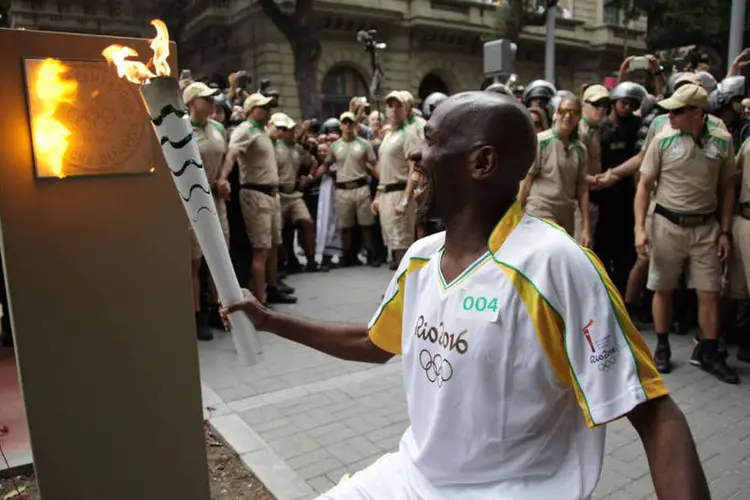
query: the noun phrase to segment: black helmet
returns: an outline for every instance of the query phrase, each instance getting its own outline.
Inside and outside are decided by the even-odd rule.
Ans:
[[[422,111],[425,118],[429,118],[437,107],[445,100],[446,100],[448,96],[440,92],[433,92],[424,99],[422,107]]]
[[[527,86],[523,94],[522,100],[524,105],[528,106],[531,99],[540,99],[548,101],[553,97],[557,90],[551,83],[544,80],[535,80]]]
[[[505,85],[501,83],[494,83],[485,88],[485,91],[492,92],[504,95],[511,97],[515,97],[514,96],[513,92]]]
[[[321,131],[326,134],[334,131],[340,133],[341,128],[341,124],[339,120],[333,117],[331,117],[324,122],[321,128]]]
[[[648,98],[648,91],[641,85],[637,83],[629,81],[625,81],[618,84],[610,93],[610,100],[614,101],[622,99],[632,99],[641,103]]]
[[[709,95],[709,112],[714,113],[726,106],[731,104],[733,100],[745,98],[745,76],[730,76],[721,81],[717,86]]]

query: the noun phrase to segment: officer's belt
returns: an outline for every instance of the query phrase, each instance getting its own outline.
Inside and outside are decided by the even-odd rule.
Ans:
[[[248,189],[256,191],[261,192],[270,196],[275,196],[279,191],[279,185],[270,185],[250,183],[245,183],[240,185],[242,189]]]
[[[368,186],[369,182],[368,178],[362,178],[346,182],[337,182],[336,185],[337,188],[347,190],[357,189],[364,186]]]
[[[297,186],[291,185],[280,185],[279,188],[279,192],[289,195],[293,194],[297,192],[296,187]]]
[[[384,192],[386,193],[391,192],[402,191],[406,190],[407,184],[406,182],[399,182],[401,183],[383,184],[378,185],[377,190],[380,192]]]
[[[750,219],[750,203],[741,203],[740,206],[740,214],[743,218],[748,219]]]
[[[683,214],[672,211],[658,204],[655,207],[654,213],[662,216],[671,222],[682,227],[695,227],[706,224],[716,219],[716,213],[702,214]]]

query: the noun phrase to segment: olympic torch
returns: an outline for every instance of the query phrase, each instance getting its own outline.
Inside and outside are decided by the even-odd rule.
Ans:
[[[177,79],[170,76],[171,70],[167,61],[169,54],[169,41],[167,28],[161,20],[154,20],[150,23],[156,28],[157,36],[151,42],[153,71],[145,64],[127,59],[139,56],[134,49],[117,45],[108,46],[101,54],[117,67],[118,75],[139,86],[163,153],[182,202],[216,285],[220,300],[226,305],[243,300],[242,292],[232,266],[228,249],[222,231],[214,201],[188,116],[188,112],[182,98]],[[229,320],[232,327],[232,335],[240,360],[249,365],[256,363],[262,351],[257,332],[245,313],[238,312],[230,315]]]

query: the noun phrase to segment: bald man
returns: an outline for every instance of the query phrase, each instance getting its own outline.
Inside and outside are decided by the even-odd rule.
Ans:
[[[397,452],[387,454],[318,498],[326,500],[487,499],[580,500],[590,498],[601,472],[606,423],[627,415],[644,443],[658,497],[662,500],[709,499],[709,492],[686,420],[672,400],[652,362],[647,347],[624,310],[623,303],[594,254],[577,246],[562,228],[524,213],[515,199],[516,188],[535,159],[536,135],[527,111],[508,97],[486,92],[467,92],[450,97],[436,110],[425,129],[426,140],[419,167],[428,181],[427,210],[445,221],[447,231],[417,241],[407,252],[369,325],[323,323],[297,318],[266,309],[248,293],[246,301],[222,311],[244,310],[258,328],[344,359],[380,363],[400,354],[410,423]]]

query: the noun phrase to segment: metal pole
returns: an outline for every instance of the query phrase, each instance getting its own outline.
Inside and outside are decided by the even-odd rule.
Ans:
[[[739,55],[743,48],[746,5],[746,0],[733,0],[732,2],[730,34],[727,66],[731,65],[735,58]]]
[[[547,9],[547,16],[546,25],[547,29],[546,34],[545,57],[545,80],[555,85],[555,30],[557,7],[557,1],[550,1],[550,5]]]

